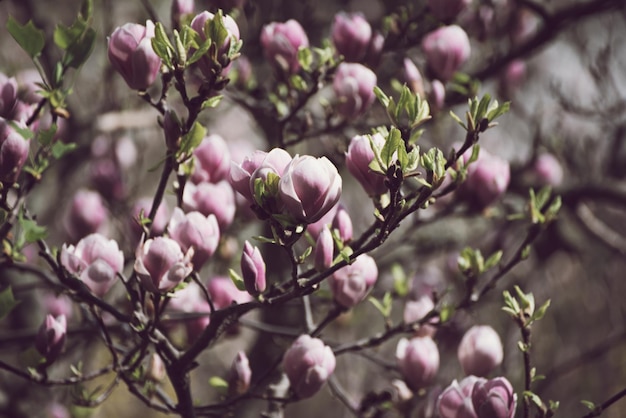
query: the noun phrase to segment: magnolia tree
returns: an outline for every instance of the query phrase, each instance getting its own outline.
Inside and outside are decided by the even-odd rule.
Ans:
[[[581,325],[608,320],[607,311],[575,288],[563,293],[564,284],[586,266],[606,275],[625,266],[611,254],[626,252],[618,215],[598,207],[597,201],[613,208],[626,202],[619,186],[623,171],[622,80],[616,80],[611,51],[624,40],[622,0],[567,2],[440,0],[355,4],[323,2],[323,13],[306,2],[206,1],[140,2],[134,6],[86,1],[72,9],[43,11],[30,0],[6,5],[0,84],[0,331],[0,410],[4,416],[135,416],[146,411],[183,416],[314,416],[331,411],[333,416],[475,418],[599,416],[626,394],[600,371],[577,381],[578,392],[550,391],[549,383],[590,363],[623,340],[622,326],[581,342],[582,330],[558,339],[559,316],[576,322],[581,306],[588,311]],[[606,100],[571,102],[564,87],[532,87],[548,65],[568,65],[559,51],[576,48],[595,57],[579,65],[577,82]],[[583,128],[568,129],[566,114],[602,127],[601,135],[615,137],[593,154],[563,138]],[[531,60],[542,47],[556,43],[556,52]],[[600,45],[590,46],[582,40],[599,30]],[[612,301],[604,292],[595,284],[591,297]],[[593,238],[594,257],[584,256]]]

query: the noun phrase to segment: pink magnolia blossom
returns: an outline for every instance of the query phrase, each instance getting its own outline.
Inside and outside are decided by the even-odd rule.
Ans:
[[[46,317],[39,330],[35,340],[35,346],[41,355],[45,358],[47,363],[52,363],[58,358],[62,351],[65,343],[67,330],[67,322],[65,316],[63,315],[56,317],[56,318],[49,314]]]
[[[338,66],[333,83],[333,88],[337,101],[337,111],[345,118],[356,118],[363,115],[373,103],[375,98],[374,89],[377,83],[377,78],[375,73],[371,70],[363,65],[356,63],[343,63]]]
[[[61,264],[71,273],[77,275],[96,296],[101,297],[106,294],[116,281],[118,273],[121,273],[124,265],[124,257],[115,240],[109,239],[98,233],[94,233],[87,236],[79,241],[76,246],[64,244],[61,249]]]
[[[486,381],[480,381],[475,384],[472,391],[472,402],[478,418],[513,418],[515,413],[517,397],[509,381],[504,376]]]
[[[293,390],[300,398],[307,398],[312,396],[320,390],[322,386],[334,371],[336,364],[336,360],[331,348],[325,345],[323,341],[305,334],[300,336],[286,352],[283,361],[283,367]]]
[[[251,204],[255,201],[254,196],[254,182],[256,178],[266,179],[267,173],[271,172],[281,177],[292,158],[288,152],[280,148],[275,148],[268,152],[260,151],[256,151],[251,155],[245,157],[241,164],[231,163],[230,174],[229,181],[233,188],[247,199]]]
[[[474,326],[466,332],[461,341],[458,348],[458,357],[462,367],[466,375],[474,375],[482,377],[486,376],[496,367],[502,363],[503,357],[503,348],[500,338],[494,329],[489,326]]]
[[[359,62],[363,60],[367,53],[372,34],[372,30],[370,25],[361,13],[347,13],[341,12],[335,15],[331,30],[331,38],[334,45],[338,52],[344,56],[346,62]]]
[[[207,290],[216,309],[223,309],[235,303],[239,304],[248,302],[252,300],[250,294],[237,288],[230,278],[226,277],[213,277],[208,283]]]
[[[145,90],[153,84],[158,74],[161,63],[160,59],[152,48],[151,40],[154,36],[155,27],[153,22],[148,20],[145,26],[139,24],[129,23],[115,29],[108,42],[108,54],[109,60],[114,68],[119,72],[131,89],[138,90]]]
[[[196,185],[192,183],[188,183],[185,187],[183,195],[183,208],[187,211],[196,211],[206,216],[214,215],[222,231],[232,223],[236,210],[235,194],[230,184],[226,181],[221,181],[217,183],[202,182]]]
[[[455,379],[439,396],[437,402],[437,408],[440,418],[478,418],[474,409],[472,401],[472,392],[476,383],[486,381],[485,379],[474,376],[467,376],[459,382]]]
[[[65,229],[72,241],[76,242],[87,235],[98,232],[101,233],[105,231],[106,227],[106,223],[109,217],[108,211],[104,205],[104,202],[100,194],[94,191],[84,189],[80,189],[75,194],[65,215],[64,222]]]
[[[246,290],[253,296],[257,296],[265,290],[266,286],[266,267],[265,262],[258,248],[253,246],[247,241],[245,243],[240,265],[243,279]]]
[[[333,261],[334,245],[334,241],[330,230],[326,225],[322,230],[318,236],[315,247],[313,257],[314,255],[314,262],[315,268],[319,271],[323,271],[331,266]]]
[[[0,118],[9,118],[13,115],[14,109],[17,103],[18,84],[15,77],[7,77],[4,73],[0,73]]]
[[[179,243],[183,251],[187,251],[192,247],[194,252],[192,262],[195,270],[199,271],[207,260],[214,254],[219,244],[220,234],[217,218],[213,215],[206,216],[198,212],[190,212],[186,214],[178,207],[174,210],[173,215],[168,227],[168,232],[170,237]]]
[[[239,394],[245,393],[249,389],[252,373],[248,358],[244,351],[239,351],[233,361],[230,371],[230,379],[229,386],[232,393]]]
[[[193,271],[191,260],[193,254],[193,249],[190,249],[185,255],[177,242],[172,239],[164,237],[158,237],[146,241],[137,248],[134,269],[142,284],[148,291],[156,293],[167,292],[173,289]]]
[[[329,284],[335,300],[339,304],[347,308],[351,308],[363,300],[369,291],[374,285],[378,277],[378,268],[373,258],[366,254],[361,254],[350,264],[336,271],[333,275],[329,277]]]
[[[228,34],[223,44],[219,46],[218,57],[225,55],[228,53],[231,43],[239,41],[240,37],[239,27],[233,18],[228,15],[222,16],[224,26]],[[215,15],[207,11],[204,11],[194,17],[190,24],[191,28],[197,32],[203,41],[207,39],[207,35],[205,31],[208,22],[214,19]],[[208,78],[214,77],[214,65],[211,61],[210,56],[204,56],[197,62],[201,72]],[[222,75],[228,72],[230,66],[229,66],[222,70]]]
[[[342,180],[335,166],[325,157],[317,158],[310,156],[300,156],[296,155],[286,168],[279,182],[279,195],[287,211],[294,219],[308,223],[316,222],[335,206],[341,196],[342,186]]]
[[[470,41],[465,31],[460,27],[456,25],[442,27],[426,35],[422,42],[422,48],[425,54],[428,65],[438,78],[445,81],[451,79],[454,73],[459,70],[469,57],[471,52]]]
[[[405,338],[401,339],[397,345],[396,354],[399,369],[405,380],[414,391],[423,388],[432,382],[439,368],[439,352],[436,343],[429,337],[415,337],[409,340]]]
[[[284,23],[274,22],[263,27],[260,37],[265,56],[272,65],[284,72],[291,73],[299,72],[300,64],[298,60],[298,51],[300,47],[309,47],[309,40],[302,26],[295,20],[291,19]]]
[[[375,157],[371,142],[376,146],[382,148],[385,142],[385,140],[381,134],[377,133],[373,135],[358,135],[352,138],[346,154],[346,166],[348,170],[358,181],[369,196],[376,196],[381,195],[387,192],[388,188],[385,182],[385,176],[379,173],[372,171],[369,166]]]
[[[231,164],[230,153],[227,144],[221,136],[215,134],[204,138],[200,145],[194,151],[195,163],[194,171],[191,177],[192,181],[197,184],[201,182],[205,182],[216,183],[227,178],[230,171]]]
[[[16,181],[28,157],[30,145],[30,140],[26,140],[3,119],[0,118],[0,182],[12,184]]]

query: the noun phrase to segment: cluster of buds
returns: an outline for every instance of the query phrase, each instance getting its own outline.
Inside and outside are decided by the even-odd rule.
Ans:
[[[221,45],[217,46],[216,56],[212,56],[205,54],[197,63],[201,72],[206,78],[211,80],[220,74],[226,75],[230,68],[230,62],[229,51],[232,44],[238,42],[240,38],[240,34],[238,26],[232,17],[219,14],[219,18],[221,18],[223,26],[227,34]],[[195,16],[191,22],[190,27],[198,33],[202,41],[206,41],[209,37],[210,30],[209,27],[217,17],[213,14],[207,11],[203,12]]]
[[[438,399],[437,407],[440,418],[514,418],[517,398],[509,381],[503,377],[488,380],[474,376],[468,376],[459,382],[455,380],[442,392]]]

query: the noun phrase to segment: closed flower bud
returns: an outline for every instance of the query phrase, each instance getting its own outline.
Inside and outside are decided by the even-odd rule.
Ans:
[[[134,269],[138,276],[142,284],[148,291],[156,293],[167,292],[173,289],[193,271],[191,261],[193,254],[192,248],[185,255],[177,242],[169,238],[163,237],[158,237],[146,241],[137,248]]]
[[[485,382],[485,379],[474,376],[467,376],[459,382],[455,380],[440,394],[437,403],[437,409],[440,418],[477,418],[472,402],[472,392],[475,385],[479,382]]]
[[[286,211],[296,220],[311,223],[315,222],[335,206],[341,196],[342,186],[342,180],[335,166],[325,157],[316,158],[311,156],[300,156],[296,155],[286,168],[279,182],[279,196],[285,206]]]
[[[229,181],[233,188],[247,199],[251,204],[255,201],[253,196],[254,192],[254,180],[261,175],[257,171],[261,166],[263,171],[268,172],[272,172],[280,177],[292,159],[288,152],[280,148],[275,148],[268,152],[260,151],[255,151],[252,155],[245,157],[241,164],[231,163]]]
[[[337,101],[337,110],[344,118],[349,119],[355,118],[363,115],[369,108],[372,104],[375,98],[374,89],[377,83],[377,78],[375,73],[371,70],[363,65],[356,63],[343,63],[338,66],[333,83],[333,88]]]
[[[253,296],[257,296],[266,290],[266,265],[258,247],[254,247],[247,241],[245,242],[240,265],[243,279],[246,290]]]
[[[541,185],[558,186],[562,183],[564,175],[563,169],[560,163],[554,155],[545,153],[538,156],[533,165],[531,174],[536,182]]]
[[[234,303],[239,304],[245,303],[252,300],[249,293],[239,290],[229,277],[214,277],[209,282],[207,286],[207,290],[215,308],[219,310],[228,307]]]
[[[351,308],[363,300],[369,291],[374,285],[378,277],[378,269],[376,263],[373,258],[366,254],[361,254],[350,264],[336,271],[333,275],[329,277],[329,284],[335,300],[339,304],[347,308]]]
[[[405,81],[412,91],[419,96],[424,97],[425,92],[423,78],[420,71],[410,58],[405,58],[403,62],[403,76]]]
[[[458,350],[458,357],[465,374],[483,377],[487,375],[496,367],[502,363],[503,357],[503,348],[500,338],[493,328],[489,326],[474,326],[466,332],[461,341]]]
[[[80,189],[74,196],[66,213],[64,220],[65,229],[72,241],[76,242],[87,235],[98,232],[103,232],[105,228],[105,224],[108,218],[108,212],[104,205],[101,195],[97,192],[84,189]]]
[[[340,239],[345,243],[351,241],[353,237],[353,226],[351,218],[344,206],[340,204],[332,222],[332,228],[337,231]]]
[[[422,42],[422,48],[425,54],[428,65],[438,78],[444,81],[451,79],[454,73],[459,70],[469,57],[471,51],[469,38],[464,30],[460,27],[456,25],[442,27],[426,35]]]
[[[205,182],[216,183],[227,178],[230,171],[231,164],[230,153],[227,144],[221,136],[215,134],[204,138],[200,145],[194,151],[195,162],[194,171],[191,177],[192,181],[197,184],[201,182]]]
[[[122,251],[120,250],[116,241],[108,239],[102,235],[94,233],[80,240],[76,246],[63,244],[61,251],[61,264],[71,273],[77,275],[96,296],[101,297],[105,295],[117,280],[117,274],[122,272],[124,264],[124,259]]]
[[[248,358],[244,351],[239,351],[235,357],[230,370],[229,388],[232,394],[243,394],[249,389],[252,373]]]
[[[375,68],[379,63],[382,55],[382,51],[384,46],[385,40],[384,36],[379,32],[375,32],[372,36],[369,43],[367,52],[363,62],[371,68]]]
[[[47,292],[42,295],[40,302],[43,308],[43,311],[56,317],[63,315],[67,318],[71,318],[73,314],[73,307],[72,300],[67,296],[63,294],[56,295],[55,293]]]
[[[274,22],[267,25],[262,29],[260,40],[266,57],[275,68],[287,73],[297,73],[300,68],[300,64],[298,60],[298,51],[300,47],[309,47],[309,42],[308,37],[298,21],[291,19],[284,23]]]
[[[449,21],[453,19],[471,3],[471,0],[428,0],[428,5],[432,13],[439,19],[443,21]]]
[[[153,84],[158,74],[161,63],[160,59],[152,48],[151,40],[154,36],[155,27],[153,22],[148,20],[145,26],[139,24],[129,23],[115,29],[108,42],[108,54],[109,60],[116,71],[118,71],[131,89],[138,90],[145,90]]]
[[[413,390],[417,390],[426,387],[434,378],[438,370],[440,358],[436,343],[429,337],[415,337],[410,340],[404,338],[399,341],[396,351],[396,356],[399,369],[405,380]]]
[[[47,315],[43,323],[40,327],[35,340],[35,347],[46,360],[47,364],[54,362],[60,355],[65,343],[67,330],[67,323],[64,314],[55,318],[51,315]]]
[[[231,43],[239,41],[240,37],[240,32],[237,24],[233,18],[228,15],[222,16],[224,26],[228,34],[222,45],[218,47],[218,59],[222,56],[228,54]],[[213,20],[215,15],[207,11],[203,11],[203,12],[195,16],[191,22],[190,26],[198,33],[203,41],[207,39],[207,34],[205,33],[206,23]],[[205,55],[197,62],[200,69],[204,76],[210,79],[214,77],[214,64],[209,56]],[[222,74],[228,73],[228,67],[222,69]]]
[[[333,374],[336,364],[336,360],[331,348],[325,345],[323,341],[305,334],[300,336],[286,352],[283,361],[283,367],[288,378],[292,389],[299,398],[309,398],[319,391],[328,378]]]
[[[168,232],[170,237],[179,243],[183,251],[187,251],[192,247],[194,254],[192,260],[194,270],[199,271],[207,260],[214,254],[219,243],[220,233],[217,218],[213,215],[206,216],[198,212],[190,212],[186,214],[178,207],[174,210],[173,215],[168,227]]]
[[[403,313],[403,318],[405,323],[413,323],[421,320],[430,312],[434,309],[435,305],[433,299],[428,295],[424,294],[415,300],[408,300],[405,305]],[[432,337],[436,331],[435,327],[427,323],[419,326],[417,329],[417,335],[422,336],[428,336]],[[432,319],[430,323],[433,323]]]
[[[0,118],[11,118],[12,115],[17,102],[17,97],[18,87],[17,82],[15,77],[8,78],[4,73],[0,73]]]
[[[183,208],[187,211],[197,211],[206,216],[214,215],[218,223],[221,231],[231,224],[235,216],[236,206],[234,191],[228,182],[221,181],[215,184],[204,182],[196,185],[192,183],[186,184],[183,196]]]
[[[514,392],[511,383],[503,376],[483,382],[478,382],[474,385],[472,393],[472,402],[478,418],[513,418],[515,414],[517,396]]]
[[[385,183],[385,176],[371,170],[369,166],[375,156],[370,140],[374,142],[374,145],[382,148],[386,140],[378,133],[371,136],[365,135],[363,136],[359,135],[352,138],[346,154],[346,166],[350,172],[357,180],[369,196],[378,196],[387,192],[388,188]]]
[[[363,60],[367,52],[372,34],[372,30],[370,25],[361,13],[349,14],[342,12],[335,15],[331,31],[331,38],[334,45],[338,52],[344,56],[346,62],[359,62]]]
[[[509,162],[482,149],[481,150],[478,159],[469,166],[467,178],[463,186],[463,190],[479,207],[486,207],[492,204],[500,198],[505,192],[508,187],[510,180],[510,169]]]
[[[445,104],[445,100],[446,92],[444,84],[440,81],[435,79],[431,81],[430,89],[428,97],[429,97],[429,103],[431,107],[437,110],[441,110]]]
[[[12,184],[17,180],[22,168],[28,157],[29,151],[30,141],[25,139],[17,132],[4,120],[0,119],[0,182]]]
[[[323,271],[331,266],[333,261],[334,241],[330,230],[328,227],[324,227],[317,238],[316,245],[314,251],[314,262],[315,268],[319,271]]]

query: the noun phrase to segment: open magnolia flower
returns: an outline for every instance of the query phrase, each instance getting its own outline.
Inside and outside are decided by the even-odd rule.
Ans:
[[[148,291],[156,293],[167,292],[173,289],[193,271],[191,260],[194,252],[192,247],[184,254],[179,244],[172,239],[164,237],[158,237],[153,239],[150,239],[138,247],[136,254],[136,260],[134,265],[134,269],[142,284]]]

